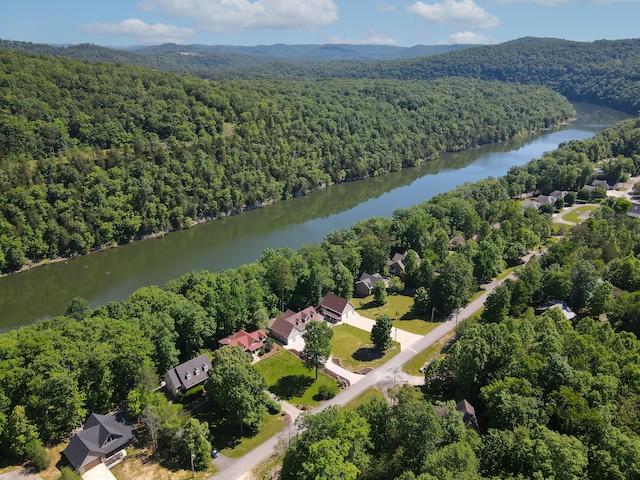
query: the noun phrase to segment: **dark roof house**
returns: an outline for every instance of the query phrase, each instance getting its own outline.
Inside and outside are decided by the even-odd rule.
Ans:
[[[462,414],[465,427],[473,429],[479,432],[479,427],[474,407],[467,401],[463,399],[456,404],[456,411]],[[435,406],[435,412],[438,418],[444,418],[448,412],[446,408],[441,406]]]
[[[321,300],[319,308],[325,319],[331,323],[335,323],[343,321],[353,315],[355,308],[348,300],[333,293],[329,292]]]
[[[241,347],[245,352],[254,353],[264,347],[264,340],[266,340],[267,336],[263,330],[260,329],[253,332],[248,332],[244,330],[240,330],[240,331],[223,339],[219,340],[219,344],[222,346],[236,345]]]
[[[101,463],[108,465],[113,464],[112,459],[121,457],[120,453],[126,446],[130,444],[137,434],[136,430],[128,423],[124,413],[120,412],[115,414],[103,415],[92,413],[85,423],[82,430],[72,437],[70,443],[63,452],[73,467],[82,474]]]
[[[195,386],[205,382],[208,377],[207,371],[211,368],[211,363],[209,358],[205,353],[195,358],[187,361],[169,370],[164,376],[168,391],[175,397],[181,391],[186,391]]]
[[[535,308],[536,314],[541,314],[551,308],[558,308],[562,313],[567,320],[572,320],[577,316],[575,312],[568,306],[566,302],[558,300],[551,300],[545,304]]]
[[[275,339],[285,345],[287,345],[301,338],[306,330],[306,327],[311,320],[322,320],[323,318],[312,305],[299,312],[295,312],[289,309],[280,317],[271,319],[269,326],[270,335]]]
[[[395,253],[391,259],[387,261],[387,265],[389,268],[390,273],[397,276],[401,274],[405,270],[405,266],[404,261],[406,257],[406,252],[404,253]]]

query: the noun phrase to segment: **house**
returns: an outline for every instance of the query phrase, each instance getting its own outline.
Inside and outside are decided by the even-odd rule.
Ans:
[[[404,261],[406,257],[406,252],[404,253],[395,253],[391,259],[387,261],[387,265],[389,268],[389,272],[393,275],[399,276],[405,270],[405,266]]]
[[[608,182],[604,180],[595,180],[590,184],[594,186],[594,187],[599,186],[601,186],[605,188],[605,190],[613,190],[614,187],[612,185],[608,184]]]
[[[82,475],[86,472],[102,463],[109,467],[113,466],[127,454],[123,449],[132,442],[137,433],[127,420],[123,411],[108,415],[101,415],[93,413],[89,416],[82,429],[72,437],[69,444],[63,452],[71,465]]]
[[[640,203],[634,203],[636,202],[632,203],[632,209],[626,215],[632,218],[639,218],[640,216]]]
[[[473,429],[479,432],[479,427],[476,416],[474,407],[467,401],[464,399],[456,404],[456,411],[462,414],[464,424],[466,428]],[[441,419],[445,417],[448,412],[446,408],[441,406],[435,406],[435,412],[437,417]]]
[[[264,347],[264,341],[266,340],[267,336],[263,330],[260,329],[253,332],[248,332],[244,330],[240,330],[240,331],[223,339],[219,340],[219,344],[222,346],[235,345],[239,346],[246,352],[254,354]]]
[[[549,194],[551,195],[549,196],[556,198],[556,199],[561,198],[563,199],[566,196],[567,192],[565,191],[555,190]]]
[[[280,342],[284,345],[288,345],[300,339],[306,330],[306,327],[310,321],[315,320],[321,321],[324,318],[317,312],[315,308],[311,306],[297,313],[288,309],[283,316],[271,319],[269,326],[270,335],[276,340]]]
[[[202,355],[183,363],[169,370],[164,376],[167,389],[172,396],[176,397],[179,392],[188,390],[195,386],[204,383],[208,377],[207,371],[211,368],[211,363],[209,357],[205,354]]]
[[[529,207],[537,209],[539,209],[540,205],[540,203],[536,201],[527,201],[522,204],[523,209],[529,208]]]
[[[322,298],[319,308],[320,311],[326,320],[332,323],[337,323],[343,321],[352,316],[355,311],[354,305],[346,299],[329,292]]]
[[[377,283],[382,281],[386,283],[385,279],[379,273],[371,274],[364,272],[360,277],[354,284],[354,291],[357,296],[364,297],[369,296],[373,293],[373,288]]]
[[[542,205],[543,204],[548,204],[555,205],[556,201],[557,201],[557,197],[550,195],[549,196],[543,195],[539,195],[536,199],[537,202]]]
[[[568,306],[566,302],[558,300],[550,300],[549,302],[541,306],[535,308],[535,313],[540,314],[546,311],[551,308],[559,308],[560,310],[567,320],[572,320],[577,316],[575,312]]]

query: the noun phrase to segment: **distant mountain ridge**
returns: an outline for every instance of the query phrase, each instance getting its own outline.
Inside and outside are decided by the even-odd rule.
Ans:
[[[471,47],[471,45],[419,45],[408,47],[377,45],[326,44],[292,45],[281,44],[248,46],[218,45],[180,45],[171,43],[149,46],[108,47],[92,44],[54,45],[8,40],[0,40],[0,49],[14,50],[38,54],[48,54],[56,56],[64,56],[79,60],[92,61],[102,61],[131,64],[171,71],[196,71],[221,66],[245,66],[270,62],[291,61],[295,62],[353,60],[362,61],[403,59],[435,55]]]

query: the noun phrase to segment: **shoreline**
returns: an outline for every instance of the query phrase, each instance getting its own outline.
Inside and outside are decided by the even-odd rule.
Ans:
[[[67,257],[59,256],[25,264],[18,270],[4,273],[0,273],[0,278],[15,275],[50,264],[71,261],[77,258],[94,254],[134,242],[159,238],[177,231],[186,230],[195,226],[260,208],[264,208],[276,203],[298,197],[311,194],[337,184],[354,182],[371,178],[372,175],[363,175],[358,177],[346,178],[340,182],[328,183],[322,183],[311,189],[304,191],[294,192],[290,198],[274,199],[267,199],[252,205],[241,206],[215,216],[204,216],[192,221],[189,225],[182,228],[165,230],[135,237],[125,243],[101,246],[86,253]],[[523,132],[514,138],[550,131],[566,127],[576,120],[575,116],[551,127],[544,127],[534,131]],[[419,159],[412,163],[403,163],[400,170],[415,167],[429,162],[433,159]],[[442,152],[438,157],[444,155],[473,149],[483,145],[503,142],[501,141],[470,145],[462,150]],[[383,175],[391,174],[396,170],[387,172]]]

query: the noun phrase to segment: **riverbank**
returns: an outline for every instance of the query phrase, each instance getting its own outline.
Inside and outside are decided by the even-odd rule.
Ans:
[[[398,172],[399,170],[386,172],[382,175],[367,175],[356,177],[346,178],[340,182],[330,183],[323,183],[307,190],[295,192],[291,198],[275,199],[267,199],[252,205],[241,206],[214,216],[205,216],[191,221],[185,227],[165,230],[135,237],[126,243],[106,245],[91,250],[86,253],[72,256],[58,256],[24,264],[19,270],[8,272],[0,273],[0,278],[19,274],[48,265],[72,261],[91,255],[145,240],[151,240],[165,237],[167,235],[190,229],[196,226],[225,219],[258,209],[262,209],[276,204],[312,194],[338,185],[349,184],[366,180],[388,176]],[[426,164],[439,161],[448,156],[476,150],[482,147],[505,144],[502,142],[493,142],[479,145],[472,145],[457,151],[449,151],[445,152],[434,159],[419,159],[411,163],[402,164],[402,170],[420,167]],[[528,132],[517,136],[513,140],[528,138],[537,134],[554,132],[565,128],[570,124],[566,121],[550,128],[542,128],[537,131]],[[568,122],[576,121],[575,117]]]

